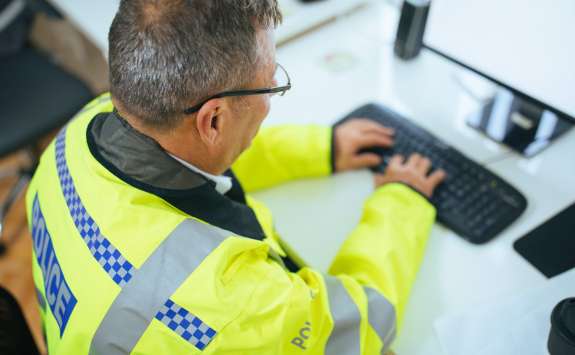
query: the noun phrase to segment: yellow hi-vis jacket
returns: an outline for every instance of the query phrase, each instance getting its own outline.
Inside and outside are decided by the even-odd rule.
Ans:
[[[387,350],[394,337],[419,266],[435,211],[425,198],[405,185],[391,184],[381,187],[367,200],[361,222],[341,247],[327,275],[297,263],[297,258],[287,254],[273,228],[270,211],[244,193],[298,178],[324,176],[330,174],[331,128],[315,126],[291,126],[263,129],[233,167],[234,187],[224,195],[217,192],[212,182],[186,168],[168,155],[154,141],[131,128],[113,109],[109,94],[91,102],[58,136],[45,152],[27,194],[28,218],[33,240],[33,274],[50,354],[341,354],[380,354]]]

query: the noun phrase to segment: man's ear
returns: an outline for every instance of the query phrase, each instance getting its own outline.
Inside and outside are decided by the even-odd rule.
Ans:
[[[200,137],[204,143],[210,146],[216,145],[222,137],[222,124],[223,116],[225,111],[223,99],[212,99],[203,105],[196,115],[196,127]]]

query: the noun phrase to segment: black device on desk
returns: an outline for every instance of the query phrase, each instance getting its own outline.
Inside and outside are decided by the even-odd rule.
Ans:
[[[515,250],[547,277],[550,278],[575,267],[575,203],[562,211],[515,242],[514,245]]]
[[[452,147],[422,128],[416,125],[392,110],[376,104],[367,104],[352,112],[335,125],[338,125],[353,117],[361,117],[371,119],[395,130],[395,144],[391,149],[373,148],[367,150],[384,156],[384,164],[373,170],[384,171],[388,158],[395,154],[409,155],[413,153],[419,153],[431,159],[434,168],[443,168],[448,174],[446,181],[436,189],[431,201],[437,208],[439,222],[456,232],[460,236],[473,243],[480,244],[489,241],[518,218],[527,207],[527,200],[519,191],[484,167],[474,162]]]

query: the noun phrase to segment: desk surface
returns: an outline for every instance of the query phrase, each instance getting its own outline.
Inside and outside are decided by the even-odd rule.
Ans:
[[[400,112],[445,140],[512,183],[528,197],[529,207],[521,218],[493,241],[481,246],[471,245],[438,224],[434,226],[425,257],[408,305],[402,330],[394,347],[399,354],[430,355],[442,353],[433,329],[434,320],[441,315],[496,301],[548,281],[511,249],[513,241],[575,200],[575,159],[569,156],[575,151],[575,129],[560,139],[543,153],[531,159],[525,159],[490,141],[465,125],[465,117],[479,106],[460,85],[462,81],[474,89],[489,90],[490,84],[448,61],[426,51],[413,61],[403,62],[394,57],[392,44],[398,17],[396,8],[380,1],[277,49],[278,61],[286,67],[292,77],[293,88],[286,96],[274,98],[270,115],[265,124],[292,122],[312,122],[330,124],[356,107],[369,101],[381,102]],[[332,178],[295,182],[255,194],[270,206],[276,218],[277,228],[286,240],[295,247],[310,264],[325,271],[342,242],[359,220],[363,201],[373,191],[370,173],[363,171],[338,175]],[[101,20],[106,21],[108,14],[103,2],[84,2],[83,7],[96,19],[102,14]],[[102,27],[95,19],[93,23],[80,23],[85,28]],[[76,0],[57,0],[62,4]]]
[[[473,89],[490,85],[452,63],[424,50],[415,61],[403,62],[394,57],[392,43],[397,22],[397,11],[392,7],[375,4],[278,49],[278,59],[291,74],[294,87],[287,95],[275,100],[267,124],[290,122],[314,122],[331,123],[359,105],[372,100],[381,102],[402,113],[512,183],[528,197],[529,207],[520,219],[490,243],[480,246],[471,245],[440,225],[434,226],[423,263],[408,304],[402,331],[394,347],[398,354],[420,355],[441,354],[441,349],[433,328],[434,321],[443,314],[468,310],[478,305],[494,302],[548,281],[517,254],[512,247],[513,241],[575,200],[575,159],[566,159],[570,152],[575,152],[575,131],[570,132],[541,154],[531,159],[525,159],[492,142],[465,125],[465,117],[479,106],[458,83],[471,83]],[[314,266],[326,270],[341,243],[359,220],[363,201],[371,192],[371,180],[368,172],[357,172],[319,180],[296,182],[257,194],[273,209],[278,230]]]

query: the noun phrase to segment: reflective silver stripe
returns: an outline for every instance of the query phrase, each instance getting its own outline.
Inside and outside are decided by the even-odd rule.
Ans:
[[[208,255],[212,252],[231,234],[220,229],[192,219],[187,219],[179,225],[174,230],[135,273],[133,279],[124,287],[116,298],[102,321],[93,338],[90,350],[91,355],[102,355],[129,354],[133,349],[161,307]]]
[[[0,12],[0,31],[2,31],[12,23],[20,13],[24,10],[25,6],[25,0],[14,0]]]
[[[382,354],[386,352],[395,337],[396,331],[396,314],[394,306],[383,296],[377,291],[369,287],[364,287],[365,292],[368,300],[368,316],[369,324],[378,335],[380,339],[384,344]]]
[[[326,355],[360,355],[360,328],[361,316],[358,308],[340,280],[332,276],[326,275],[324,278],[328,294],[330,309],[334,323],[334,327],[329,337],[326,347]]]

